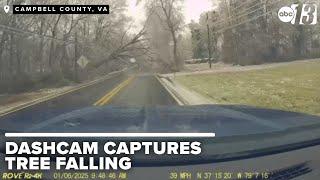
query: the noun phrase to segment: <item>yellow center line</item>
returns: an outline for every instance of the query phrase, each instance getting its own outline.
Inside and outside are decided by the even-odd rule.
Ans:
[[[117,94],[125,87],[133,81],[134,77],[130,77],[121,83],[116,87],[114,89],[107,93],[101,98],[96,102],[92,105],[97,106],[101,106],[105,105]]]

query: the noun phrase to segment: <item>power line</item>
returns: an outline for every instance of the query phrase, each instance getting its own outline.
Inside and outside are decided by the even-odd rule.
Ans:
[[[258,5],[264,4],[261,2],[256,4],[252,6],[251,6],[237,14],[233,14],[225,19],[223,19],[214,23],[214,25],[216,25],[224,23],[227,21],[231,20],[233,17],[237,16],[241,15],[239,16],[247,15],[247,11],[257,6]],[[234,9],[230,11],[235,11],[235,9],[239,9],[238,8],[234,8]],[[261,9],[260,7],[259,9]]]
[[[263,3],[259,3],[255,4],[256,5],[250,7],[238,14],[234,14],[221,21],[219,21],[213,24],[215,26],[220,25],[218,24],[226,23],[226,21],[229,21],[238,19],[242,17],[244,17],[250,14],[252,14],[261,10],[265,8],[263,6],[254,10],[253,10],[249,12],[245,12],[247,11],[258,5],[265,4]],[[280,2],[282,0],[276,0],[278,1],[274,1],[270,4],[266,4],[266,6],[271,6],[275,4]],[[233,19],[231,18],[236,17]]]
[[[257,19],[263,16],[267,15],[271,13],[275,10],[277,9],[273,9],[267,12],[257,16],[249,19],[245,21],[241,22],[237,24],[232,25],[224,28],[222,28],[218,30],[213,32],[215,35],[215,33],[224,32],[226,30],[231,29],[233,28],[241,25],[252,21]],[[279,0],[278,2],[270,4],[271,5],[273,5],[280,2]]]
[[[238,6],[233,8],[232,11],[242,7],[243,6],[253,2],[254,1],[256,0],[247,0],[247,1],[243,3]]]
[[[70,40],[67,41],[62,39],[55,38],[51,36],[39,34],[35,32],[29,31],[24,30],[8,26],[0,24],[0,28],[2,28],[4,30],[9,31],[14,33],[23,34],[35,35],[40,37],[48,39],[53,40],[60,42],[69,43],[76,43]]]
[[[252,21],[257,19],[265,15],[272,13],[272,11],[269,11],[269,12],[261,14],[261,15],[255,17],[242,22],[231,26],[229,26],[225,28],[223,28],[213,32],[214,34],[226,31],[226,30],[233,29],[233,28],[241,25]]]
[[[35,35],[37,37],[44,38],[52,40],[59,42],[66,43],[66,45],[71,44],[75,44],[79,45],[83,47],[95,47],[93,48],[99,47],[103,49],[105,48],[105,47],[90,43],[89,45],[87,42],[85,42],[82,44],[78,42],[76,42],[72,40],[68,40],[68,41],[61,39],[52,37],[52,36],[45,35],[39,34],[35,32],[24,30],[8,26],[1,24],[0,23],[0,28],[5,31],[9,31],[11,33],[22,34],[26,34]],[[126,63],[128,63],[127,61]]]
[[[234,29],[233,28],[241,25],[255,20],[265,15],[272,13],[272,11],[269,11],[269,12],[261,14],[261,15],[255,17],[242,22],[225,28],[223,28],[213,32],[215,34],[221,32],[223,32],[230,29]]]
[[[8,32],[22,35],[23,34],[27,34],[35,36],[39,38],[43,38],[51,40],[62,43],[66,43],[66,45],[71,44],[75,44],[79,45],[83,47],[99,47],[103,48],[103,47],[92,44],[93,43],[88,44],[87,42],[85,43],[75,42],[77,41],[71,40],[67,40],[61,39],[46,35],[40,34],[39,34],[35,32],[24,30],[17,28],[8,26],[1,24],[0,23],[0,28],[4,31],[8,31]]]

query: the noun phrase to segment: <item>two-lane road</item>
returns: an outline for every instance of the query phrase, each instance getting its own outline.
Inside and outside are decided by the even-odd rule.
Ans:
[[[135,78],[134,82],[128,85],[128,86],[115,96],[115,98],[110,101],[110,104],[116,105],[127,106],[142,106],[165,105],[176,105],[175,101],[170,95],[156,78],[152,75],[142,75],[140,76]]]
[[[1,128],[3,130],[7,130],[22,131],[27,128],[26,126],[26,122],[31,126],[40,122],[71,111],[91,106],[103,106],[107,105],[124,106],[142,106],[165,105],[172,105],[177,103],[174,100],[157,79],[154,75],[151,74],[147,75],[120,75],[106,80],[100,83],[87,87],[81,89],[47,101],[39,103],[34,105],[1,117],[0,116]]]

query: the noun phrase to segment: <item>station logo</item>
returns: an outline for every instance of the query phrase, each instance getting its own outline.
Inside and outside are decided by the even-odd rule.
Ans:
[[[313,25],[317,24],[317,5],[315,4],[301,4],[303,5],[296,4],[292,4],[289,8],[289,6],[282,7],[278,12],[278,16],[280,20],[281,21],[287,23],[295,24],[306,25]],[[301,9],[301,10],[299,9],[300,7]]]

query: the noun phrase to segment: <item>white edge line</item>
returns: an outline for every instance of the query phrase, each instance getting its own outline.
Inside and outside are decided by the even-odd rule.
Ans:
[[[189,138],[196,137],[215,137],[215,133],[5,133],[6,138],[7,137],[191,137]]]
[[[181,106],[186,105],[177,97],[176,96],[169,88],[158,75],[155,75],[156,78],[165,89],[178,104],[179,105]]]

